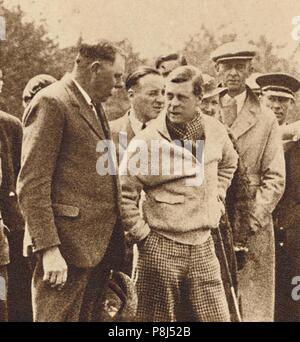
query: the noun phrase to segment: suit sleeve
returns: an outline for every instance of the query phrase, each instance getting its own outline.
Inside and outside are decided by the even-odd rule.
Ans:
[[[227,133],[226,133],[223,147],[223,151],[222,158],[218,166],[218,185],[219,197],[224,203],[226,195],[227,190],[231,182],[235,171],[237,167],[238,155],[234,148],[232,143]]]
[[[254,217],[257,219],[261,227],[268,222],[271,216],[269,215],[272,213],[280,199],[284,191],[285,185],[285,164],[280,129],[275,118],[271,127],[265,148],[263,154],[261,164],[261,184],[258,188],[256,195],[252,212]]]
[[[58,233],[55,225],[51,199],[51,192],[53,177],[62,139],[64,122],[64,115],[62,111],[62,105],[56,99],[43,97],[39,99],[32,104],[25,116],[24,123],[21,167],[17,187],[17,191],[22,212],[24,216],[32,242],[33,252],[35,252],[55,246],[60,244]]]

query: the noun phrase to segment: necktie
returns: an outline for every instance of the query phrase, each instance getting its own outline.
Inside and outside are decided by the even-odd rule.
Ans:
[[[143,122],[141,129],[142,130],[146,128],[146,124],[147,123]]]
[[[111,135],[110,136],[110,131],[108,121],[105,114],[104,110],[100,102],[99,104],[93,103],[95,109],[97,114],[97,116],[100,122],[106,139],[109,140]]]
[[[223,115],[222,121],[226,126],[231,127],[237,117],[237,103],[235,99],[236,98],[233,98],[228,101],[226,105],[222,107]]]

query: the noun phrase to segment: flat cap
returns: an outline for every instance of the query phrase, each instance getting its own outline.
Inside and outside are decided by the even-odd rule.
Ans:
[[[202,87],[203,89],[203,97],[204,99],[212,97],[219,94],[222,95],[226,93],[227,92],[227,88],[221,87],[219,87],[217,82],[215,78],[207,74],[202,74],[203,82],[204,82]]]
[[[294,77],[288,74],[282,73],[267,73],[269,74],[264,74],[256,78],[256,83],[260,86],[263,93],[268,91],[268,93],[275,96],[279,96],[294,99],[295,94],[300,88],[300,82]]]
[[[253,45],[235,41],[236,42],[232,42],[224,44],[219,47],[213,52],[212,51],[211,58],[212,60],[217,63],[223,61],[235,59],[248,60],[252,60],[255,55],[256,55],[255,48]]]

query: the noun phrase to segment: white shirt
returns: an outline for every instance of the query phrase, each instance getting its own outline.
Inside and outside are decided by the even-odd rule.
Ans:
[[[239,114],[242,109],[242,108],[244,105],[246,98],[247,95],[246,90],[245,91],[238,95],[233,98],[236,100],[237,106],[237,114]],[[223,96],[222,100],[222,104],[225,105],[232,100],[232,97],[231,97],[227,94]]]
[[[143,123],[142,122],[138,120],[133,109],[130,109],[129,113],[129,120],[133,131],[136,136],[142,129],[143,125]],[[147,126],[147,123],[146,124]]]
[[[97,120],[99,120],[97,112],[95,106],[94,106],[90,97],[88,94],[80,85],[74,78],[72,78],[73,82],[74,82],[81,93],[88,104],[93,110],[95,114]]]

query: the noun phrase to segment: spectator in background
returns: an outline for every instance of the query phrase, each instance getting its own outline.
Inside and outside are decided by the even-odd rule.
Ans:
[[[278,123],[271,110],[261,105],[257,98],[246,84],[246,80],[252,72],[252,60],[256,54],[253,46],[236,41],[222,45],[213,52],[211,56],[215,64],[217,74],[223,86],[228,88],[228,92],[220,98],[222,122],[229,127],[232,134],[235,139],[235,145],[239,155],[239,163],[243,167],[233,181],[232,189],[231,216],[235,244],[240,255],[241,248],[245,261],[240,267],[238,274],[238,283],[243,319],[245,321],[273,321],[274,317],[275,260],[274,236],[272,214],[284,191],[285,173],[284,158]]]
[[[0,68],[0,110],[7,111],[6,105],[4,99],[2,95],[2,90],[4,82],[3,77],[3,72]]]
[[[7,266],[9,263],[9,254],[8,241],[6,235],[6,231],[0,211],[0,322],[4,322],[8,320],[7,309]],[[2,182],[2,171],[0,167],[0,187]],[[0,142],[0,165],[1,167],[1,140]]]
[[[0,212],[2,213],[3,223],[7,228],[7,236],[9,244],[10,260],[8,267],[8,292],[7,296],[8,316],[8,321],[30,321],[32,316],[31,311],[30,288],[30,268],[28,263],[22,254],[22,248],[24,233],[24,222],[19,207],[16,192],[16,182],[20,167],[20,162],[22,135],[22,127],[20,121],[13,116],[0,110],[0,128],[1,160],[2,182],[0,188]],[[2,81],[1,86],[4,86]]]
[[[183,55],[175,53],[158,57],[155,63],[155,68],[164,76],[162,77],[167,77],[174,69],[180,66],[185,66],[188,64],[186,59]]]
[[[23,92],[22,99],[23,107],[26,108],[30,102],[37,93],[44,88],[57,81],[57,79],[50,75],[45,74],[42,74],[35,76],[31,79],[28,82],[25,87]]]
[[[125,85],[130,104],[130,109],[122,117],[110,122],[112,137],[117,147],[118,153],[118,147],[121,143],[120,147],[127,148],[127,145],[122,144],[125,140],[119,140],[120,136],[126,137],[126,141],[128,144],[134,136],[147,126],[150,121],[157,118],[157,117],[163,108],[164,100],[163,95],[164,81],[160,73],[155,69],[146,66],[142,66],[130,73],[127,77]]]
[[[131,105],[130,108],[125,115],[118,119],[110,122],[112,137],[117,149],[118,161],[121,161],[123,153],[127,147],[132,138],[146,127],[152,120],[156,119],[163,108],[164,102],[163,94],[164,86],[164,80],[160,73],[155,69],[144,66],[143,65],[128,75],[125,84],[129,100]],[[127,253],[125,265],[123,271],[129,275],[132,273],[133,251],[132,246],[127,246]]]
[[[203,98],[201,103],[200,106],[201,111],[205,114],[213,117],[217,119],[220,119],[220,107],[219,98],[227,92],[227,89],[223,87],[218,87],[216,80],[216,79],[207,74],[203,74],[203,82],[204,80],[203,89]]]
[[[292,297],[292,293],[295,286],[292,281],[294,277],[300,275],[300,257],[299,253],[300,239],[300,219],[299,215],[300,189],[300,171],[299,167],[300,159],[300,141],[294,138],[294,140],[284,141],[285,158],[286,168],[286,187],[283,196],[278,205],[273,213],[275,234],[276,267],[275,306],[275,321],[289,321],[300,322],[300,303]],[[300,90],[300,82],[294,77],[290,75],[282,73],[272,73],[259,76],[256,81],[262,89],[261,101],[274,112],[281,127],[286,126],[286,122],[288,115],[294,104],[295,93]]]

